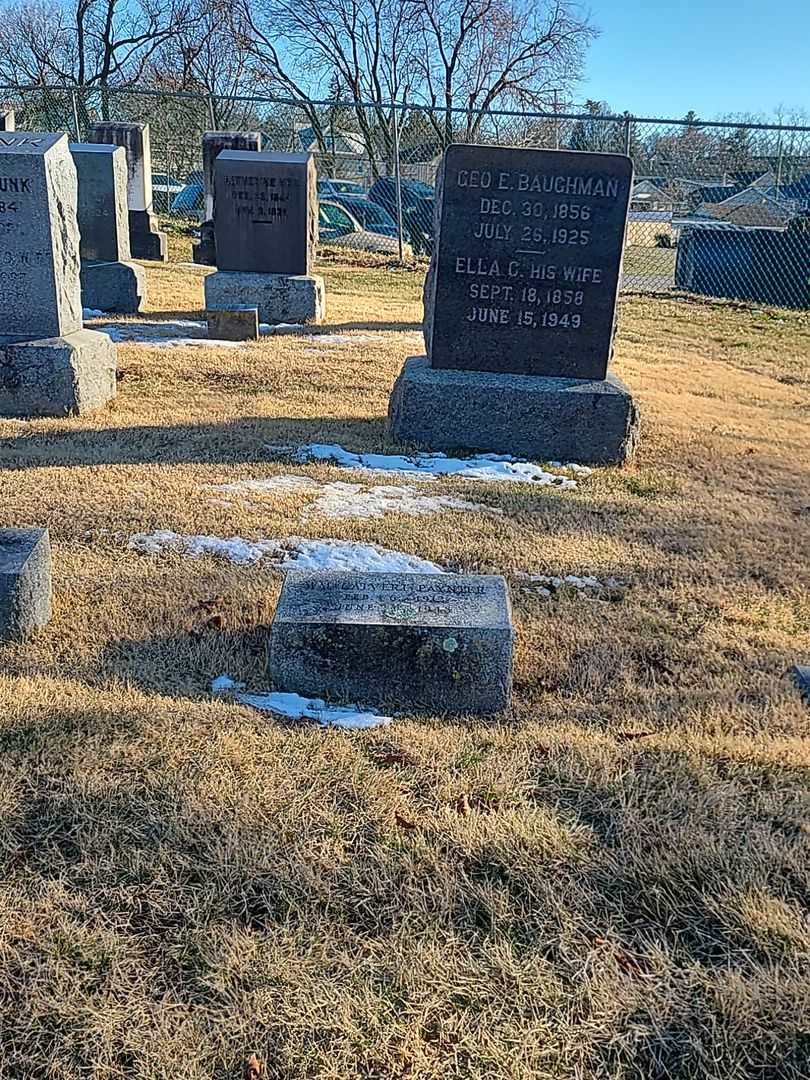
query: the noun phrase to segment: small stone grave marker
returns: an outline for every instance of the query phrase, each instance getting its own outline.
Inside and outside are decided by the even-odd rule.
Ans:
[[[19,529],[0,529],[0,640],[20,640],[30,635],[34,630],[47,624],[51,616],[52,589],[51,580],[51,557],[48,530],[39,528]]]
[[[506,709],[511,695],[513,640],[510,603],[504,579],[500,576],[335,572],[288,572],[273,622],[270,643],[270,673],[277,689],[375,706],[438,712],[487,714]]]
[[[258,309],[254,306],[242,305],[229,308],[215,309],[207,309],[206,314],[207,319],[208,335],[210,339],[239,341],[246,340],[258,340],[259,334]]]

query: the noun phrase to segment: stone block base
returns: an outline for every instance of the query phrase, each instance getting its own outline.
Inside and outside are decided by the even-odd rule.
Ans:
[[[291,572],[287,573],[270,635],[269,667],[275,689],[382,709],[462,714],[492,714],[508,707],[512,684],[513,640],[510,603],[504,578],[492,575],[325,572]]]
[[[47,529],[10,529],[0,529],[0,640],[21,640],[49,622],[51,615],[52,592],[50,543]]]
[[[198,242],[192,246],[192,259],[194,264],[216,266],[216,251],[214,225],[212,221],[204,221],[200,227],[200,237]]]
[[[319,276],[268,274],[234,271],[218,271],[205,278],[204,287],[206,308],[223,308],[243,306],[254,306],[258,308],[260,322],[267,323],[320,324],[325,316],[325,291],[323,279]]]
[[[214,309],[207,309],[206,314],[208,335],[211,339],[236,341],[259,340],[258,314],[256,306],[235,306],[230,308]]]
[[[167,239],[166,234],[159,231],[156,217],[151,211],[143,210],[129,210],[130,246],[132,257],[145,260],[167,262],[168,258]]]
[[[435,450],[479,450],[543,461],[556,460],[598,464],[622,464],[633,455],[639,434],[638,410],[627,387],[611,372],[605,380],[584,380],[431,368],[425,356],[408,358],[395,384],[389,403],[389,428],[393,439]]]
[[[116,395],[117,348],[106,334],[89,330],[80,330],[65,336],[0,346],[0,417],[58,416],[81,414],[100,408]]]
[[[126,314],[139,312],[146,300],[146,277],[144,269],[139,265],[128,262],[82,262],[81,267],[81,288],[82,304],[84,308],[96,309],[108,313]]]

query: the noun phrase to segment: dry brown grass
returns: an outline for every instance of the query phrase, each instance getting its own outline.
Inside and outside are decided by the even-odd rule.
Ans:
[[[255,509],[212,505],[205,485],[290,470],[268,446],[322,440],[360,449],[384,447],[387,394],[403,359],[418,346],[419,275],[338,266],[327,269],[331,326],[376,339],[330,350],[283,337],[232,350],[120,347],[120,397],[106,413],[72,421],[3,422],[2,523],[49,525],[55,555],[56,612],[52,625],[33,642],[0,651],[0,1078],[233,1078],[253,1050],[274,1078],[745,1079],[808,1077],[810,1052],[810,825],[808,716],[785,672],[810,646],[808,595],[810,328],[807,316],[637,298],[623,304],[617,365],[643,406],[644,442],[632,468],[599,470],[574,493],[520,486],[467,489],[504,515],[301,523],[298,495]],[[515,711],[497,723],[415,717],[360,735],[285,725],[207,696],[209,678],[224,671],[265,687],[263,648],[279,575],[215,562],[141,558],[125,548],[129,533],[157,529],[245,536],[323,535],[367,539],[471,570],[597,573],[630,581],[623,603],[602,603],[565,595],[549,604],[513,585],[517,639]],[[194,312],[202,305],[201,270],[177,265],[149,269],[154,312]],[[206,628],[205,599],[221,594],[225,628]],[[340,478],[330,467],[303,466],[309,476]]]

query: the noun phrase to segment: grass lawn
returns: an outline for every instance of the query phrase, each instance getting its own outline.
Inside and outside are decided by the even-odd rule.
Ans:
[[[644,429],[638,459],[627,469],[597,469],[574,490],[440,480],[435,487],[503,512],[337,520],[302,514],[309,498],[299,491],[224,507],[209,485],[297,471],[320,480],[354,479],[329,465],[290,466],[273,447],[323,441],[358,450],[385,449],[387,396],[404,357],[420,349],[420,274],[327,264],[329,330],[358,341],[324,346],[284,336],[236,348],[119,346],[120,396],[108,410],[79,420],[0,421],[2,524],[50,526],[56,586],[54,622],[32,642],[0,650],[0,1078],[187,1080],[235,1079],[252,1051],[278,1080],[521,1080],[806,1078],[810,1072],[810,714],[785,674],[795,660],[810,657],[810,319],[807,314],[640,298],[622,302],[615,366],[639,399]],[[468,571],[503,572],[511,584],[517,639],[514,709],[498,721],[403,717],[389,727],[354,734],[280,722],[209,695],[210,678],[223,673],[266,689],[264,642],[282,577],[268,568],[128,551],[129,535],[163,529],[228,537],[333,537],[370,541]],[[199,317],[204,269],[175,264],[148,268],[153,315]],[[565,591],[545,600],[516,573],[617,577],[629,585],[613,602]]]

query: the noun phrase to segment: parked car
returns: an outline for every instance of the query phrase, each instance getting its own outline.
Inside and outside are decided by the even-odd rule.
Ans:
[[[379,234],[365,229],[349,210],[332,200],[321,200],[319,206],[319,243],[388,255],[398,255],[398,243],[396,238]],[[404,254],[411,257],[411,249],[406,245]]]
[[[434,189],[428,185],[419,181],[402,179],[401,187],[403,222],[405,235],[417,254],[431,254],[433,239],[433,213],[435,197]],[[394,177],[381,177],[369,189],[368,198],[382,205],[392,217],[396,215],[396,186]]]
[[[397,228],[396,221],[382,205],[371,200],[366,195],[348,194],[340,194],[334,196],[332,200],[347,210],[360,224],[364,229],[384,236],[397,237]]]
[[[179,191],[171,202],[171,213],[201,219],[204,212],[205,198],[203,177],[201,173],[191,173],[188,178],[187,183]]]
[[[318,179],[317,186],[319,197],[330,198],[338,195],[349,194],[365,195],[365,191],[363,185],[357,182],[328,178]]]
[[[152,200],[154,210],[159,213],[165,213],[174,199],[184,186],[182,181],[170,175],[155,173],[152,178]]]

